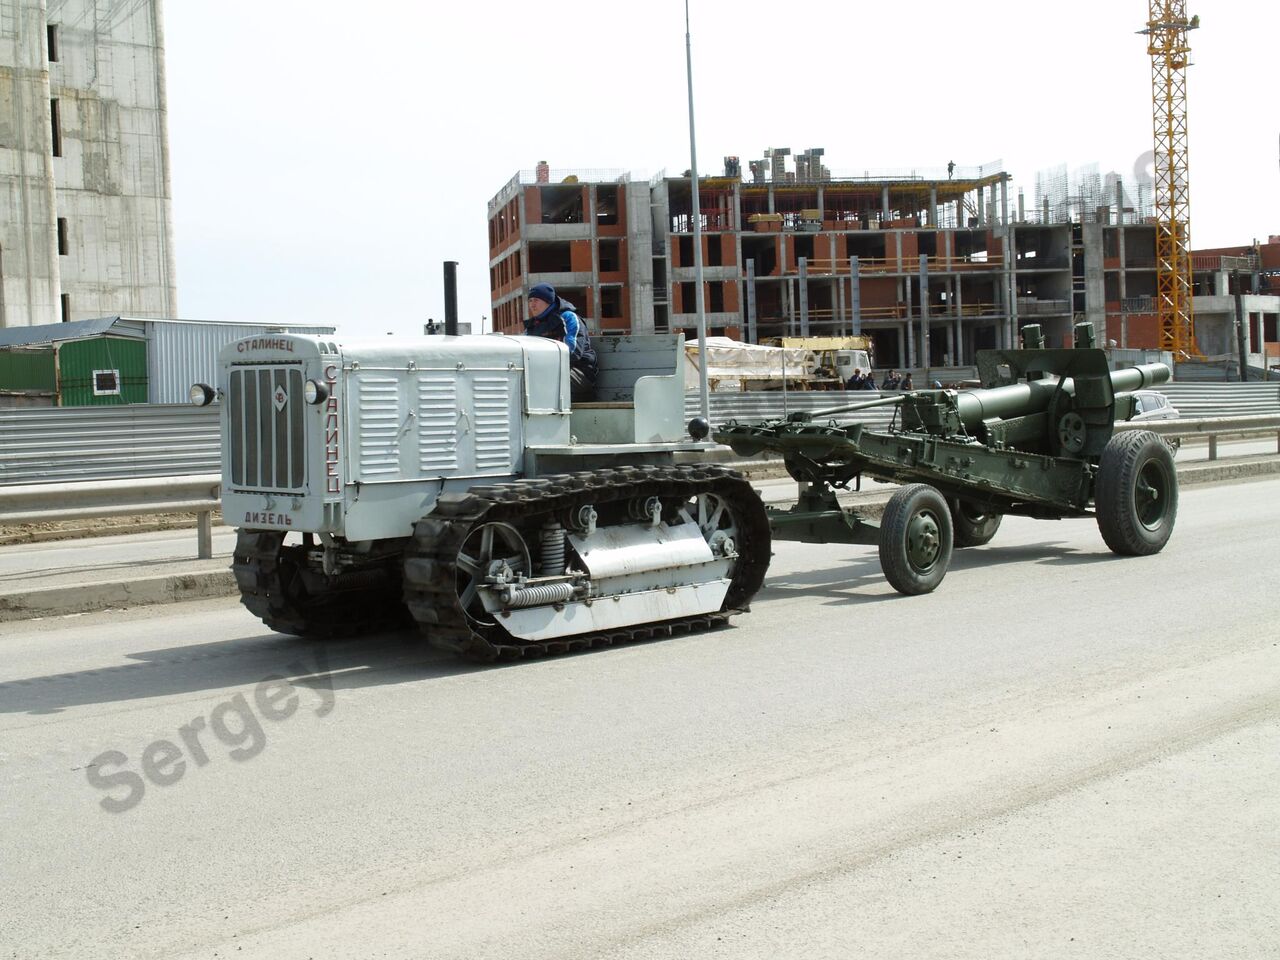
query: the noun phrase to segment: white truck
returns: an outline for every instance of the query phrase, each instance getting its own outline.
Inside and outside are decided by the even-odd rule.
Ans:
[[[789,338],[760,345],[744,343],[725,337],[707,337],[706,342],[706,364],[709,389],[718,392],[732,392],[782,389],[784,377],[788,389],[840,389],[857,368],[866,373],[870,369],[870,354],[860,343],[863,338]],[[684,344],[687,357],[686,390],[698,389],[700,369],[704,361],[698,342],[692,339]],[[849,346],[852,341],[860,345]]]

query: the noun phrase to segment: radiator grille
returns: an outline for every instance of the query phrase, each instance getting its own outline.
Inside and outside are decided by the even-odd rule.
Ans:
[[[235,367],[231,373],[229,388],[229,454],[232,483],[235,487],[276,491],[301,490],[305,483],[305,430],[302,373],[297,367]]]

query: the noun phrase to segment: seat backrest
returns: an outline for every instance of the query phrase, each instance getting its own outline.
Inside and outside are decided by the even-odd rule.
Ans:
[[[594,403],[574,403],[573,431],[580,441],[616,443],[643,443],[681,440],[685,434],[683,419],[685,353],[682,336],[677,334],[596,337],[593,342],[596,351],[598,368]]]
[[[642,377],[653,376],[669,377],[677,373],[677,364],[683,352],[683,339],[675,334],[617,336],[599,336],[592,339],[598,361],[595,400],[599,402],[634,402],[637,381]]]

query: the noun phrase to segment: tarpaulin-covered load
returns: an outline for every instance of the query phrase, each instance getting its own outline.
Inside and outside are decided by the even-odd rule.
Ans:
[[[707,359],[707,375],[710,389],[725,392],[746,389],[757,389],[782,386],[785,352],[785,373],[788,383],[806,380],[812,377],[817,364],[814,352],[807,349],[771,347],[739,342],[726,337],[707,337],[706,341]],[[685,341],[686,358],[685,373],[686,390],[699,389],[699,370],[702,362],[697,339]]]

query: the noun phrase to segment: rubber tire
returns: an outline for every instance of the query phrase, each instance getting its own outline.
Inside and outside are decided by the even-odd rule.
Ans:
[[[1143,556],[1158,553],[1170,538],[1176,521],[1178,501],[1178,485],[1173,456],[1167,444],[1155,432],[1135,431],[1115,434],[1108,443],[1101,458],[1095,492],[1096,519],[1104,541],[1114,553],[1127,556]],[[1138,495],[1142,485],[1157,487],[1161,495],[1157,504],[1147,503],[1144,508],[1139,506]]]
[[[948,501],[951,513],[953,529],[953,545],[956,549],[984,545],[992,539],[1001,525],[1003,515],[998,513],[978,513],[979,520],[975,520],[968,512],[966,502],[958,498],[953,498]]]
[[[953,532],[950,508],[946,500],[938,490],[926,484],[910,484],[899,489],[891,498],[885,508],[880,525],[879,552],[882,569],[888,582],[899,592],[908,595],[919,595],[931,592],[939,585],[945,576],[953,548]],[[918,518],[932,520],[937,532],[938,547],[936,555],[926,567],[912,561],[908,544],[913,522]]]

